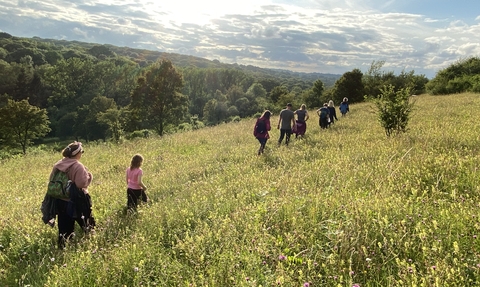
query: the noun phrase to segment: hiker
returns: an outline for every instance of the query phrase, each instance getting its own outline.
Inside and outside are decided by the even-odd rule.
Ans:
[[[269,110],[265,110],[261,116],[257,119],[254,130],[254,135],[259,142],[260,143],[260,147],[258,151],[258,155],[259,155],[263,154],[266,144],[266,143],[269,138],[269,133],[267,132],[271,130],[270,119],[271,113]]]
[[[292,133],[292,128],[295,124],[295,118],[294,113],[291,109],[293,104],[289,103],[288,103],[285,109],[283,109],[280,113],[277,129],[280,129],[280,136],[278,142],[279,147],[285,137],[285,141],[286,145],[288,145],[290,140],[290,137]]]
[[[307,127],[306,122],[309,118],[308,112],[307,112],[305,103],[304,105],[303,103],[300,108],[301,109],[296,110],[294,113],[297,117],[293,131],[296,135],[296,139],[299,136],[304,136]]]
[[[335,120],[339,121],[336,115],[336,111],[335,109],[333,100],[330,100],[328,103],[329,116],[329,120],[328,124],[329,126],[333,124]]]
[[[59,232],[58,239],[58,245],[59,249],[63,249],[67,241],[75,236],[74,231],[76,221],[86,234],[95,225],[93,217],[91,215],[91,202],[87,187],[92,183],[93,176],[87,169],[79,160],[80,160],[84,152],[81,142],[74,141],[67,146],[62,152],[63,158],[54,164],[50,178],[52,177],[56,170],[66,173],[69,180],[73,183],[73,187],[70,192],[70,199],[56,199],[56,205],[58,220],[58,228]],[[77,191],[81,193],[80,197],[87,201],[77,200]]]
[[[143,177],[143,171],[141,167],[143,163],[143,157],[139,154],[135,154],[131,160],[130,166],[126,171],[127,195],[127,209],[136,209],[140,198],[143,202],[147,202],[148,200],[146,193],[147,188],[142,179]]]
[[[319,124],[322,129],[324,129],[328,128],[328,123],[329,115],[328,104],[326,103],[324,103],[323,107],[322,107],[316,111],[319,116]]]
[[[346,97],[344,97],[342,103],[340,105],[339,109],[343,117],[344,116],[350,111],[349,110],[348,98]]]

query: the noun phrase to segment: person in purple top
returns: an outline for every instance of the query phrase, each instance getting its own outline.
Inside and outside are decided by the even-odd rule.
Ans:
[[[300,108],[293,113],[297,116],[297,119],[293,131],[296,135],[296,137],[300,136],[304,136],[307,126],[306,122],[309,118],[308,112],[307,112],[305,103],[304,105],[303,103]]]
[[[272,130],[271,129],[270,119],[271,113],[268,109],[257,119],[255,126],[253,134],[259,142],[260,143],[260,147],[258,151],[258,155],[260,155],[264,153],[264,151],[267,141],[270,137],[268,131]]]

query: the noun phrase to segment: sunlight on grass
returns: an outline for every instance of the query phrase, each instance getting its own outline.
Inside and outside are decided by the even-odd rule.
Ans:
[[[87,143],[82,161],[95,176],[90,191],[98,224],[96,234],[87,238],[78,229],[76,238],[63,252],[56,249],[57,230],[43,224],[39,210],[52,165],[61,157],[59,152],[37,151],[26,156],[2,161],[0,171],[5,177],[1,192],[3,202],[0,208],[0,282],[7,286],[301,286],[308,282],[312,286],[456,286],[477,285],[480,279],[479,206],[480,178],[480,124],[477,113],[480,107],[480,97],[474,93],[439,97],[419,95],[406,133],[387,139],[369,103],[351,105],[351,112],[328,130],[320,130],[315,116],[309,123],[306,138],[292,141],[291,145],[277,147],[278,130],[273,130],[264,155],[257,157],[258,143],[252,135],[254,119],[178,134],[124,142],[120,144],[102,143]],[[126,213],[125,170],[135,152],[144,155],[144,177],[151,203],[139,207],[138,213]]]

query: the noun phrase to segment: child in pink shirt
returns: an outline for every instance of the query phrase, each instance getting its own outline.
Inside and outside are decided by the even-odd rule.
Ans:
[[[136,209],[138,202],[139,198],[141,198],[143,202],[147,202],[147,196],[145,192],[147,188],[142,180],[143,172],[141,166],[143,162],[143,157],[139,154],[137,154],[132,158],[130,167],[126,171],[127,193],[127,207],[130,209]]]

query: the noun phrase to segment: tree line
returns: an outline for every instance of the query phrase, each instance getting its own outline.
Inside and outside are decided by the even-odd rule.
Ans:
[[[0,119],[11,123],[0,127],[0,146],[5,147],[21,147],[22,151],[35,139],[44,137],[79,138],[89,141],[110,139],[117,140],[124,136],[147,135],[151,130],[161,135],[179,130],[194,129],[253,116],[267,109],[278,112],[288,101],[298,107],[304,103],[310,108],[319,107],[330,99],[337,103],[347,96],[350,103],[363,102],[366,96],[377,97],[385,86],[391,86],[397,90],[408,88],[412,94],[423,94],[429,86],[432,91],[438,91],[437,78],[430,82],[424,75],[415,75],[414,71],[402,71],[399,75],[383,71],[384,61],[374,61],[366,74],[356,69],[337,76],[333,84],[331,75],[322,78],[315,74],[316,78],[283,71],[272,73],[249,66],[219,65],[218,61],[203,61],[197,60],[179,62],[178,54],[173,58],[184,66],[176,65],[166,56],[145,62],[144,53],[126,53],[118,56],[118,48],[92,44],[84,46],[69,42],[61,44],[35,39],[19,38],[0,32]],[[441,71],[439,75],[456,73]],[[189,55],[182,58],[190,59]]]

